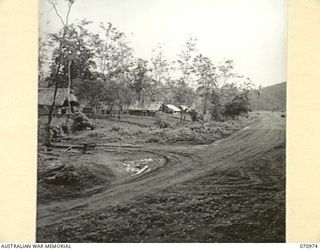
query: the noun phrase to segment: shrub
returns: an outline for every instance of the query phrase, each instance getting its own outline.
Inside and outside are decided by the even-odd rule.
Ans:
[[[196,121],[198,118],[198,113],[194,110],[192,109],[188,111],[188,113],[190,116],[192,120],[192,121]]]
[[[225,110],[224,114],[228,117],[232,117],[233,119],[237,116],[241,115],[242,114],[246,114],[249,112],[249,108],[248,101],[245,96],[237,96],[230,102],[225,105]]]
[[[163,112],[157,112],[155,115],[155,124],[159,126],[161,128],[166,128],[170,127],[170,123],[168,122],[166,117],[164,113],[163,115]]]
[[[53,126],[52,125],[51,130],[53,134],[53,136],[52,136],[54,140],[58,140],[63,137],[63,132],[60,126]]]
[[[119,132],[121,129],[121,127],[117,126],[112,126],[111,129],[112,131]]]
[[[72,128],[72,120],[68,119],[67,119],[61,126],[62,131],[66,134],[69,134]]]
[[[211,120],[220,121],[224,121],[224,116],[223,116],[225,112],[225,107],[222,106],[218,104],[210,107],[209,106],[209,111],[211,116]]]
[[[145,141],[148,143],[156,143],[160,141],[160,138],[156,136],[153,136],[149,138]]]
[[[89,128],[92,130],[95,128],[95,124],[89,120],[89,119],[84,113],[77,111],[79,112],[73,113],[71,119],[72,117],[73,122],[71,127],[72,131],[81,131],[86,129]]]

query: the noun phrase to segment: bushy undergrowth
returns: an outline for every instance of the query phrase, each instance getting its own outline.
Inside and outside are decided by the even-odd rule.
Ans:
[[[204,123],[196,122],[187,122],[179,123],[181,122],[171,123],[169,127],[163,128],[155,128],[150,131],[146,134],[146,143],[155,143],[159,142],[164,143],[175,143],[184,142],[190,144],[205,144],[213,142],[219,139],[223,138],[248,125],[254,121],[254,118],[250,119],[245,117],[241,117],[234,120],[230,120],[222,122],[212,121]]]
[[[177,143],[200,144],[207,144],[223,138],[252,123],[257,119],[253,116],[250,117],[242,116],[222,121],[209,121],[205,122],[193,121],[195,122],[189,121],[180,122],[179,117],[160,112],[154,117],[126,117],[126,121],[121,121],[109,119],[99,119],[95,120],[95,131],[88,131],[84,133],[71,133],[67,136],[75,143],[79,142],[83,143],[85,141],[90,143],[101,142],[115,143],[119,142],[131,144],[150,143]],[[62,128],[63,124],[67,123],[66,118],[55,119],[54,126]],[[57,132],[56,135],[58,135],[62,132]]]
[[[155,124],[161,128],[167,128],[171,126],[171,125],[166,115],[162,112],[157,112],[155,116]]]
[[[84,113],[80,112],[74,112],[76,113],[72,114],[70,118],[64,117],[56,119],[53,119],[49,128],[49,131],[51,140],[56,141],[60,141],[65,135],[89,129],[93,130],[96,126]],[[43,117],[38,120],[38,137],[39,141],[43,140],[46,136],[47,130],[47,117]]]
[[[91,188],[99,184],[103,184],[105,185],[114,178],[114,176],[111,171],[106,170],[104,176],[99,175],[90,170],[97,168],[94,166],[88,166],[83,164],[67,163],[62,163],[58,161],[49,161],[52,163],[48,165],[48,163],[40,159],[38,166],[38,200],[41,202],[45,202],[59,199],[79,197],[86,194],[86,190]]]

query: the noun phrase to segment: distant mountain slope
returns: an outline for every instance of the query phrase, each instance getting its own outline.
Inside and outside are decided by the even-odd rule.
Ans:
[[[250,98],[252,109],[254,110],[259,109],[257,110],[281,111],[285,111],[286,109],[286,82],[282,82],[284,83],[281,83],[266,87],[261,89],[260,94],[260,96],[257,95],[257,91],[252,91],[249,98]]]

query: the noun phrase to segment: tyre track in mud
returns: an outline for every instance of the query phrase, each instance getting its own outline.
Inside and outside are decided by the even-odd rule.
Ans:
[[[194,155],[182,152],[173,152],[150,148],[146,149],[140,146],[116,146],[104,144],[101,144],[96,146],[106,152],[116,152],[120,154],[127,153],[148,153],[164,159],[165,161],[162,166],[152,169],[150,171],[140,175],[132,176],[119,180],[114,181],[112,187],[84,199],[80,198],[39,206],[38,207],[37,225],[38,227],[51,225],[67,218],[74,218],[90,212],[95,211],[107,206],[114,205],[151,192],[156,188],[159,189],[166,187],[169,179],[181,174],[180,172],[186,170],[188,166],[200,164],[200,158]],[[167,172],[169,167],[171,171]]]
[[[238,185],[253,185],[263,181],[259,175],[255,173],[246,173],[241,169],[249,162],[251,162],[271,149],[278,147],[285,142],[285,123],[283,119],[274,116],[270,116],[226,138],[200,149],[195,147],[188,147],[182,148],[165,145],[145,148],[140,146],[116,146],[98,145],[106,150],[114,150],[120,153],[131,152],[138,152],[150,153],[161,157],[165,159],[165,163],[160,167],[152,170],[142,175],[131,177],[117,183],[112,187],[97,194],[84,199],[75,199],[48,205],[42,205],[38,206],[38,218],[37,223],[38,231],[42,227],[55,224],[68,219],[73,219],[86,214],[124,202],[128,202],[133,199],[137,199],[149,193],[162,190],[172,185],[196,179],[212,174],[216,175],[216,178],[212,181],[212,185],[223,182],[229,171],[239,171],[240,178],[244,179],[244,183]],[[225,183],[227,187],[229,183]]]

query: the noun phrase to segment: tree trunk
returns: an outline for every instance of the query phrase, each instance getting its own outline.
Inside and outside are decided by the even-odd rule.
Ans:
[[[45,141],[45,145],[49,146],[51,145],[50,136],[50,126],[52,121],[52,117],[55,105],[56,98],[58,86],[58,82],[57,81],[61,66],[62,62],[62,47],[66,34],[68,27],[68,22],[69,16],[73,2],[70,1],[68,6],[68,10],[66,16],[66,21],[64,22],[56,7],[56,5],[53,1],[49,1],[55,11],[56,15],[58,16],[62,23],[64,28],[63,30],[63,34],[60,41],[59,47],[59,51],[60,59],[57,68],[55,76],[53,82],[55,83],[55,87],[53,99],[53,102],[51,106],[49,111],[46,135]]]
[[[46,132],[45,145],[49,146],[51,145],[50,134],[50,126],[52,121],[54,108],[55,108],[55,103],[57,94],[58,86],[57,77],[58,79],[58,74],[59,74],[62,62],[62,57],[60,57],[60,58],[55,76],[54,80],[55,84],[54,94],[53,99],[52,105],[50,107],[48,117],[48,122],[46,128]],[[60,43],[59,50],[61,54],[62,47],[62,43]]]
[[[207,103],[208,99],[207,95],[205,95],[203,101],[203,114],[205,115],[207,111]]]
[[[68,96],[68,117],[70,117],[72,112],[71,111],[70,96],[71,92],[70,94],[71,90],[71,68],[72,60],[70,60],[68,64],[68,94],[67,92]]]

